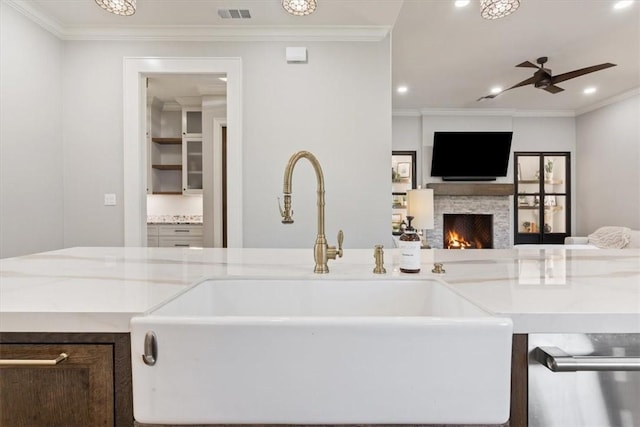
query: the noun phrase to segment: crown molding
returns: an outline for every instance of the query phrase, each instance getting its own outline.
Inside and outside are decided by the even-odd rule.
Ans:
[[[572,110],[529,110],[507,109],[478,109],[456,108],[438,109],[440,108],[427,108],[419,110],[420,115],[425,116],[483,116],[530,117],[575,117],[575,112]]]
[[[231,41],[292,41],[303,42],[310,41],[329,42],[340,41],[377,42],[388,36],[391,30],[391,26],[315,26],[311,27],[289,26],[245,26],[241,27],[223,26],[142,26],[117,27],[75,26],[66,27],[57,21],[43,14],[24,0],[3,0],[7,4],[60,39],[72,41]]]
[[[107,27],[68,27],[63,30],[62,39],[68,40],[153,41],[296,41],[380,41],[390,33],[390,26],[322,26],[310,27],[276,26],[225,27],[219,26],[138,26],[125,28]]]
[[[395,109],[393,110],[392,111],[392,116],[403,117],[420,117],[422,116],[419,109]]]
[[[584,108],[576,110],[576,116],[578,116],[595,110],[604,107],[624,100],[632,97],[640,95],[640,88],[636,88],[629,91],[622,93],[599,102]]]
[[[63,39],[64,33],[65,33],[64,28],[58,21],[42,13],[32,6],[28,1],[22,0],[1,0],[5,3],[10,6],[23,15],[43,28],[51,33],[59,39]]]
[[[576,117],[586,113],[624,100],[632,97],[640,95],[640,88],[636,88],[631,90],[609,98],[584,108],[573,110],[530,110],[508,109],[491,109],[441,108],[405,109],[394,109],[391,115],[396,116],[414,117],[419,116],[496,116],[519,117]]]
[[[182,105],[179,103],[175,101],[168,101],[163,103],[162,111],[182,111]]]
[[[576,115],[575,110],[515,110],[513,116],[514,117],[575,117]]]
[[[516,110],[510,109],[483,109],[461,108],[424,108],[419,110],[422,116],[513,116]]]

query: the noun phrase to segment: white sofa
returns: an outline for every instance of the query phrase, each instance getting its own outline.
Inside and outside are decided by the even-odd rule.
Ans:
[[[603,248],[640,248],[640,230],[635,230],[624,227],[605,226],[600,228],[588,236],[572,236],[566,237],[564,243],[572,246],[587,245],[584,247]]]

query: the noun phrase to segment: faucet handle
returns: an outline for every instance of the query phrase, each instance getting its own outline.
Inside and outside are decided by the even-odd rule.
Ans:
[[[326,254],[326,258],[329,259],[335,259],[338,257],[342,257],[343,255],[343,251],[342,246],[344,238],[343,230],[339,230],[337,238],[338,242],[338,249],[334,246],[327,246]]]

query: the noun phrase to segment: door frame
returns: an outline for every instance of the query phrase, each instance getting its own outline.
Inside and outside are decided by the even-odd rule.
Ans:
[[[146,94],[145,79],[150,76],[168,74],[194,74],[227,73],[227,115],[228,145],[227,160],[228,164],[227,175],[228,192],[227,197],[227,218],[228,248],[243,247],[242,223],[243,219],[242,210],[242,67],[241,58],[228,58],[186,57],[182,58],[166,57],[124,57],[123,93],[123,142],[124,182],[123,198],[124,202],[124,246],[146,246],[146,182],[147,178],[146,133]],[[203,198],[214,196],[203,193]],[[212,242],[215,236],[210,236]]]
[[[213,117],[213,177],[214,186],[213,191],[220,203],[213,203],[213,216],[216,220],[213,223],[213,247],[228,247],[228,242],[225,242],[224,235],[228,236],[228,230],[224,228],[228,225],[228,214],[226,210],[228,193],[226,186],[228,183],[224,173],[229,173],[227,166],[228,156],[226,143],[223,139],[223,127],[227,127],[227,118]],[[206,210],[208,206],[204,206]],[[205,200],[202,204],[205,205]]]

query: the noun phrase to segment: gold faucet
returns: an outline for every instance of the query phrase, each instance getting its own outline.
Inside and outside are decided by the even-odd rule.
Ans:
[[[334,246],[328,246],[325,235],[324,208],[325,204],[324,199],[324,181],[322,169],[319,162],[313,154],[307,151],[298,151],[291,156],[285,169],[283,190],[284,196],[284,210],[280,206],[280,211],[283,224],[293,224],[291,204],[292,173],[298,160],[305,158],[311,163],[315,171],[317,180],[317,235],[314,247],[314,256],[315,264],[314,273],[329,273],[327,262],[330,259],[336,259],[337,256],[342,257],[343,253],[342,246],[344,236],[341,229],[338,234],[338,249]]]

